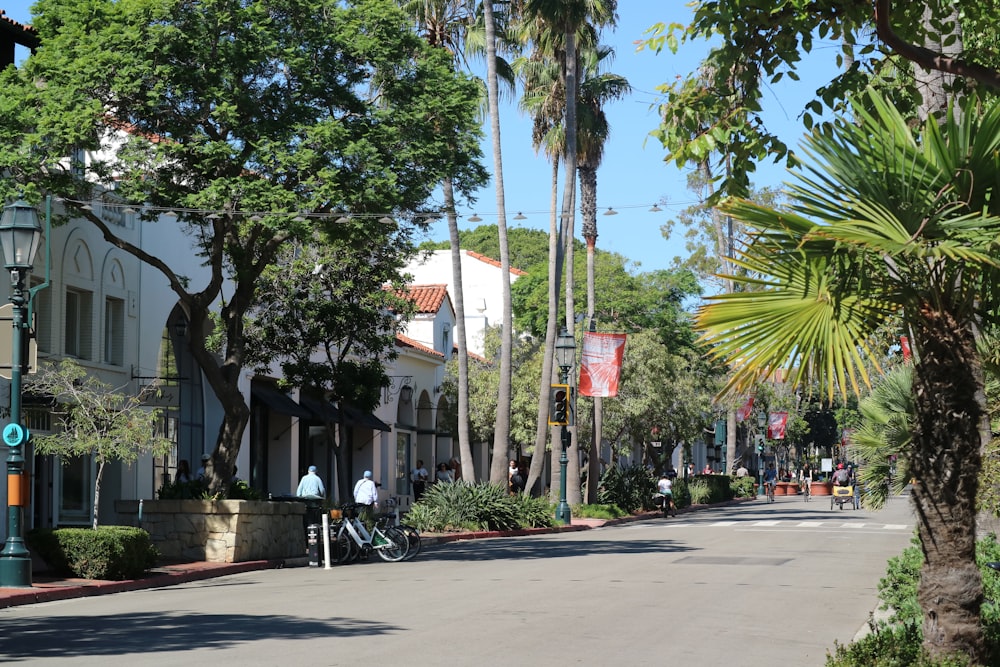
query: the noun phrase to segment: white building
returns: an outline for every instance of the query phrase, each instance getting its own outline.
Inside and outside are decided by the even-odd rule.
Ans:
[[[503,307],[502,272],[500,262],[475,252],[464,249],[461,256],[467,346],[469,351],[484,357],[484,334],[487,327],[500,325],[503,321]],[[455,299],[451,250],[437,250],[419,255],[406,267],[405,272],[411,274],[415,284],[444,284],[453,303]],[[512,283],[520,276],[527,275],[524,271],[511,267],[510,278]]]

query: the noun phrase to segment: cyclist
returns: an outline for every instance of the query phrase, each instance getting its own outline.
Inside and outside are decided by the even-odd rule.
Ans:
[[[806,501],[809,501],[811,494],[811,489],[812,473],[811,466],[807,460],[803,464],[799,475],[801,487]]]
[[[672,481],[668,473],[664,472],[661,476],[657,483],[658,494],[661,500],[664,517],[669,511],[672,516],[676,516],[676,510],[672,496]]]
[[[773,463],[770,463],[764,473],[764,482],[766,491],[769,499],[773,498],[774,490],[777,479],[777,471],[776,471]]]

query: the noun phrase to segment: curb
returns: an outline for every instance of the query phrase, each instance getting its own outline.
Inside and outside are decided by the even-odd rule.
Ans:
[[[63,584],[37,584],[31,588],[19,589],[0,589],[0,609],[14,606],[71,599],[163,587],[245,572],[296,566],[299,558],[250,561],[236,563],[214,564],[197,563],[164,566],[155,570],[148,576],[139,579],[116,581],[77,579]]]

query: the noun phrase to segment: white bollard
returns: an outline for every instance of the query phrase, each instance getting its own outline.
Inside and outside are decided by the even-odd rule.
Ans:
[[[324,559],[325,565],[324,569],[332,569],[331,564],[329,531],[330,529],[329,513],[324,511],[322,518],[322,531],[321,533],[323,540]]]

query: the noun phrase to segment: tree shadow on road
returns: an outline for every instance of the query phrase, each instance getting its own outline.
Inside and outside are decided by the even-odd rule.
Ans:
[[[111,656],[212,648],[231,648],[234,644],[255,642],[272,637],[286,640],[381,635],[398,631],[399,627],[372,620],[352,618],[305,619],[283,615],[203,614],[186,613],[150,613],[34,618],[29,623],[0,620],[0,634],[3,638],[0,650],[1,662],[32,659],[90,656]]]
[[[476,561],[510,559],[542,559],[596,555],[620,555],[662,553],[673,554],[695,550],[680,542],[668,539],[654,540],[642,540],[562,539],[558,540],[527,537],[513,537],[453,542],[425,547],[417,558],[424,560],[447,561]]]

